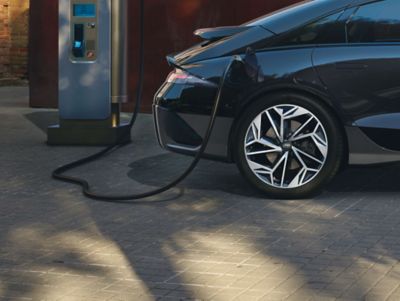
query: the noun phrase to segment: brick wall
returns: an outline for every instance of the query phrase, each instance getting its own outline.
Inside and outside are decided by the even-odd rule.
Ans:
[[[0,85],[18,83],[24,82],[27,78],[28,32],[29,0],[0,0]]]

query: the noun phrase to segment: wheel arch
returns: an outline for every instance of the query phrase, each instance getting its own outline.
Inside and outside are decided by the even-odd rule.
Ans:
[[[251,94],[243,100],[236,110],[239,113],[235,115],[233,125],[229,134],[228,157],[230,161],[234,162],[233,150],[235,139],[235,134],[237,131],[239,125],[239,121],[253,103],[262,97],[266,97],[269,95],[289,93],[297,94],[308,97],[316,101],[320,101],[323,105],[332,115],[336,120],[342,135],[344,148],[344,156],[343,165],[347,165],[349,161],[349,143],[347,133],[340,114],[329,97],[326,95],[314,89],[306,87],[302,87],[291,85],[281,85],[263,89]]]

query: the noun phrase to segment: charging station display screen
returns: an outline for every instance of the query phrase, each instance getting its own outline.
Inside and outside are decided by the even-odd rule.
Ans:
[[[74,17],[91,18],[97,17],[96,16],[96,5],[94,4],[74,4],[73,7],[73,13]]]

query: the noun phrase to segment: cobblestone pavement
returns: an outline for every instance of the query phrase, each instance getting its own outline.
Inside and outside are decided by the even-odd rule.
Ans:
[[[400,193],[400,164],[381,167],[352,168],[345,171],[320,195],[312,199],[282,201],[266,199],[248,186],[233,165],[203,161],[191,177],[169,193],[150,199],[154,201],[168,200],[170,202],[134,205],[119,205],[95,202],[81,197],[79,188],[50,180],[50,173],[54,167],[93,152],[98,148],[48,147],[45,143],[45,126],[57,120],[56,111],[27,109],[27,90],[23,88],[1,88],[0,96],[0,300],[82,300],[86,301],[121,300],[247,300],[400,300]],[[141,116],[134,132],[134,143],[101,161],[74,172],[85,176],[102,192],[124,193],[142,191],[166,183],[187,166],[191,159],[161,151],[155,140],[151,116]]]

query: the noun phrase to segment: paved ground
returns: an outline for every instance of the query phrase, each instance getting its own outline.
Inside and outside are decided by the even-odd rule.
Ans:
[[[54,167],[97,150],[93,148],[59,147],[52,148],[45,145],[45,126],[57,119],[55,111],[28,109],[26,88],[0,88],[0,300],[133,300],[307,300],[400,300],[400,183],[400,165],[350,169],[338,176],[323,194],[313,199],[285,201],[269,200],[255,193],[244,181],[234,166],[204,160],[192,176],[170,193],[151,200],[170,200],[166,203],[131,205],[117,205],[93,202],[82,197],[77,187],[52,181],[49,176]],[[162,152],[155,141],[150,116],[142,116],[134,133],[135,143],[113,155],[74,173],[85,175],[100,191],[120,193],[142,191],[165,183],[186,166],[190,159]]]

